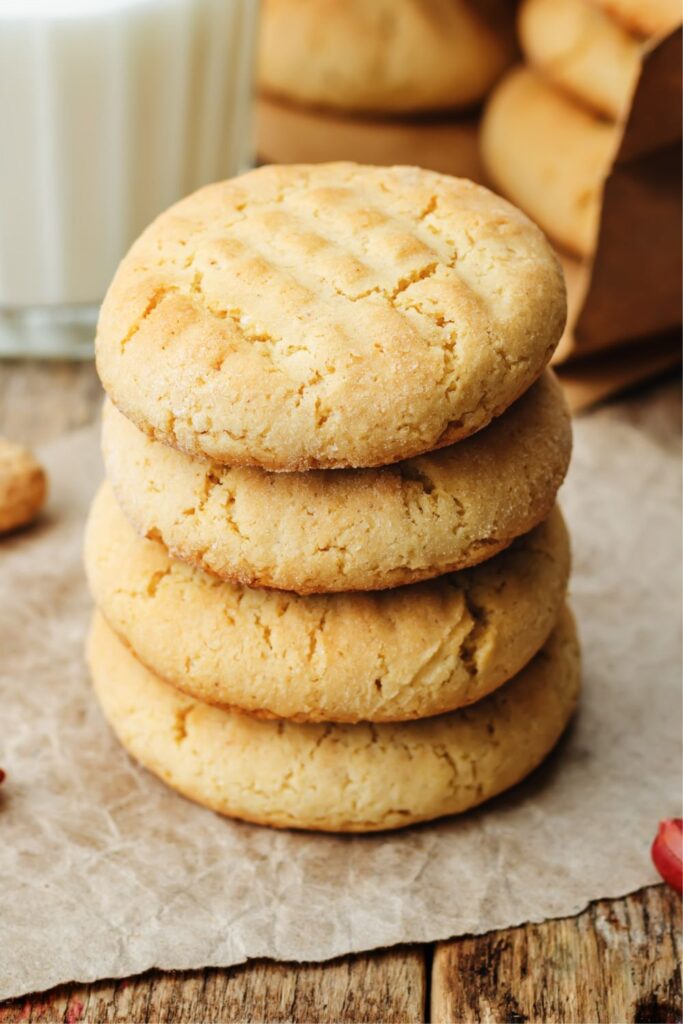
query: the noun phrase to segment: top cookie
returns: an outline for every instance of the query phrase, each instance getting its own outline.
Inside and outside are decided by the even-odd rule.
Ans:
[[[259,53],[259,83],[266,91],[299,103],[353,112],[404,113],[467,106],[481,100],[515,56],[513,9],[508,0],[489,0],[484,4],[461,0],[267,0],[263,5]]]
[[[542,233],[517,209],[478,185],[416,168],[339,164],[265,167],[195,193],[160,216],[137,241],[119,267],[102,307],[96,344],[98,370],[108,394],[123,413],[149,435],[187,452],[232,465],[255,465],[270,470],[381,466],[440,447],[480,430],[528,388],[547,363],[561,335],[565,318],[565,292],[561,269]]]

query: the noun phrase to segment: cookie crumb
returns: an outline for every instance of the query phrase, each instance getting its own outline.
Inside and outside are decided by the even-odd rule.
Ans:
[[[47,477],[44,469],[29,449],[0,437],[0,533],[8,532],[33,521],[43,506],[47,495]]]

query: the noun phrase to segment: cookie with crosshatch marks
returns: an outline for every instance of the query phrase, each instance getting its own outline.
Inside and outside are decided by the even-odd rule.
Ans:
[[[205,704],[177,691],[143,666],[97,614],[90,635],[88,655],[95,689],[104,713],[124,747],[138,761],[182,794],[223,814],[273,826],[331,831],[366,832],[400,827],[467,810],[519,782],[545,758],[562,734],[575,708],[580,688],[580,655],[572,614],[565,609],[545,646],[516,677],[477,704],[443,715],[411,722],[351,725],[264,720]]]
[[[98,372],[112,401],[148,435],[191,454],[229,465],[251,465],[278,471],[386,465],[449,444],[482,428],[521,395],[541,373],[559,340],[565,320],[565,288],[559,264],[540,230],[510,204],[471,182],[412,167],[385,168],[342,163],[266,167],[203,189],[166,211],[144,232],[121,263],[102,306],[96,344]]]

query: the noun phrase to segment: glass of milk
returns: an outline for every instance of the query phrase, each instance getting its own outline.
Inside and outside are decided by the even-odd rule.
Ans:
[[[0,355],[90,356],[98,306],[120,259],[139,232],[168,205],[203,184],[239,173],[252,163],[251,105],[253,56],[259,0],[0,0]]]

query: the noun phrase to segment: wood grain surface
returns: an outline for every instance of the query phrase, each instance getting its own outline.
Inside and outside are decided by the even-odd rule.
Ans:
[[[150,972],[138,978],[115,982],[102,982],[85,986],[65,986],[41,997],[15,1001],[0,1008],[1,1024],[12,1022],[84,1022],[101,1024],[126,1021],[188,1024],[198,1022],[287,1022],[292,1021],[331,1022],[420,1022],[425,1019],[426,993],[426,956],[421,948],[347,957],[326,965],[289,965],[257,961],[233,969],[175,973]]]
[[[620,900],[598,901],[579,916],[426,946],[397,949],[350,956],[323,965],[293,965],[256,961],[234,968],[177,973],[150,972],[137,978],[71,985],[0,1005],[0,1024],[12,1022],[93,1022],[167,1022],[173,1024],[284,1022],[433,1022],[437,1024],[468,1024],[472,1022],[538,1022],[542,1024],[623,1024],[641,1022],[659,1023],[681,1021],[681,900],[672,890],[656,885]],[[0,362],[0,434],[36,446],[62,433],[92,421],[98,415],[102,394],[92,364]]]
[[[436,1024],[459,1021],[602,1022],[679,1021],[681,1010],[681,900],[672,890],[654,886],[621,900],[596,902],[578,917],[515,928],[476,938],[466,938],[437,945],[433,963],[431,997],[431,1020]]]

